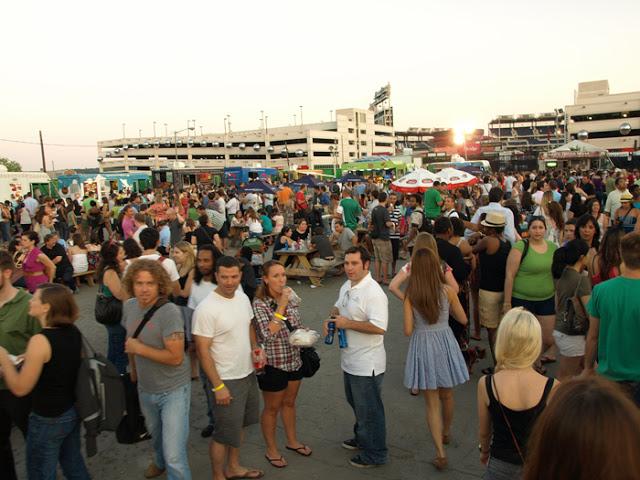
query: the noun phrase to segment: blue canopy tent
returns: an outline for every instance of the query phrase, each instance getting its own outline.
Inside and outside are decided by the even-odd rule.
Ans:
[[[291,182],[290,181],[290,185],[299,186],[305,185],[312,188],[322,184],[323,183],[317,180],[311,175],[304,175],[299,178]]]
[[[257,180],[249,183],[239,189],[240,191],[245,192],[258,193],[262,193],[275,194],[276,190],[272,186],[265,182],[261,180]]]
[[[355,174],[351,173],[347,173],[337,180],[343,184],[350,182],[366,182],[365,178]]]

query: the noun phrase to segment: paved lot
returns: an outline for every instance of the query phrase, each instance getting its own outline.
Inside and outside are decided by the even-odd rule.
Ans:
[[[391,459],[386,466],[374,469],[360,470],[349,466],[350,453],[340,447],[341,441],[351,436],[353,415],[344,397],[337,342],[334,346],[318,345],[323,364],[315,377],[304,381],[298,401],[298,428],[300,440],[314,448],[313,456],[306,458],[284,450],[284,435],[279,427],[280,444],[289,464],[286,469],[274,469],[264,459],[263,439],[258,425],[249,428],[242,454],[243,464],[265,470],[267,478],[296,479],[304,477],[308,480],[333,478],[343,480],[372,478],[397,479],[433,478],[452,479],[480,478],[483,471],[478,459],[476,433],[477,429],[475,391],[480,369],[487,365],[487,359],[476,365],[471,381],[455,390],[456,411],[452,433],[452,442],[447,449],[450,465],[448,471],[439,474],[428,462],[436,455],[426,424],[423,397],[412,397],[402,385],[404,364],[408,342],[402,332],[401,303],[393,297],[390,301],[390,320],[386,343],[388,362],[383,391],[387,422],[387,441]],[[99,453],[87,462],[93,478],[114,480],[143,478],[142,472],[150,460],[150,442],[130,446],[117,444],[112,433],[103,433],[99,440]],[[208,441],[200,437],[200,431],[207,423],[204,395],[199,382],[193,382],[189,448],[190,463],[194,480],[211,478],[208,451]],[[298,284],[294,279],[289,284],[302,297],[302,321],[311,328],[319,329],[336,297],[344,278],[327,278],[321,288],[311,289],[307,283]],[[84,285],[77,297],[82,314],[79,326],[96,348],[106,352],[106,330],[93,319],[95,289]],[[19,466],[24,466],[24,451],[22,437],[15,432],[13,438]]]

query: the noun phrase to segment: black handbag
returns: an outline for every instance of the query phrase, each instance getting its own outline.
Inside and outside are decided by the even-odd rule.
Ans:
[[[304,347],[300,349],[300,355],[302,362],[302,366],[300,369],[300,371],[305,378],[309,378],[315,375],[315,373],[319,370],[320,366],[320,358],[315,348],[313,347]],[[289,320],[285,320],[286,328],[291,332],[295,330],[292,326]]]
[[[101,292],[97,294],[94,310],[95,318],[98,323],[105,325],[116,325],[121,322],[122,312],[122,302],[118,299],[112,296],[106,296]]]

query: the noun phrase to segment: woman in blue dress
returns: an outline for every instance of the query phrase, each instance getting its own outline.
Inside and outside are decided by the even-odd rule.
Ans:
[[[453,316],[460,324],[466,325],[468,320],[456,293],[444,281],[439,259],[433,251],[426,249],[414,252],[411,271],[404,302],[404,334],[411,336],[405,369],[404,383],[405,387],[422,391],[425,397],[427,422],[436,448],[437,456],[431,463],[439,470],[445,469],[448,463],[443,444],[449,444],[449,434],[453,417],[453,395],[452,388],[469,380],[468,370],[458,344],[448,323],[449,315]]]

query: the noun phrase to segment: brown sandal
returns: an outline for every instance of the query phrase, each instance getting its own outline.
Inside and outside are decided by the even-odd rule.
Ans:
[[[431,463],[438,471],[442,471],[446,469],[448,465],[448,462],[447,457],[435,457],[431,462]]]

